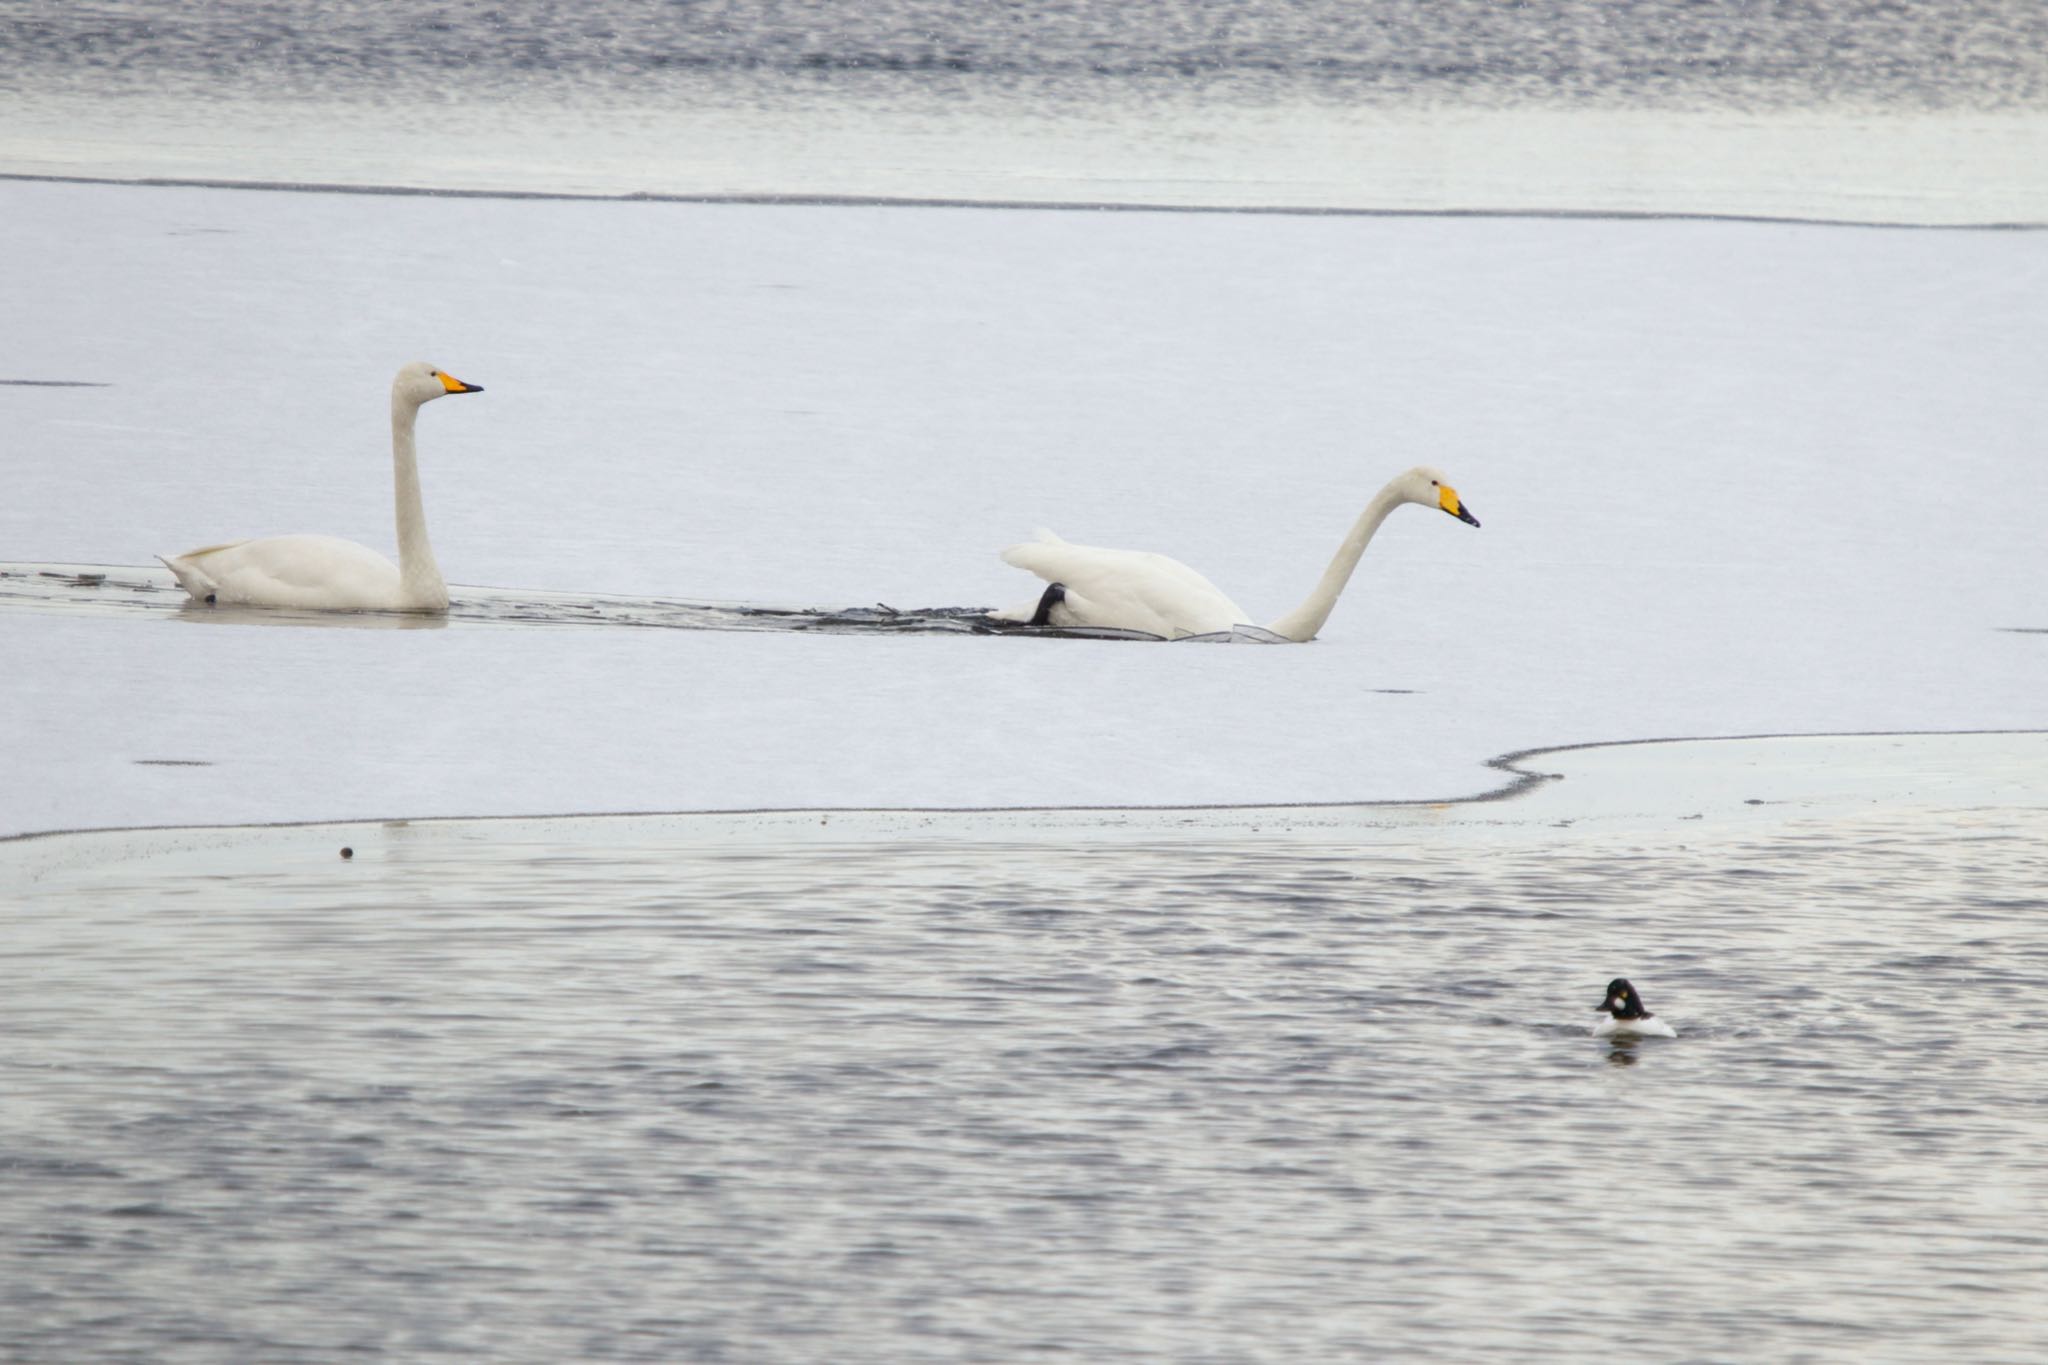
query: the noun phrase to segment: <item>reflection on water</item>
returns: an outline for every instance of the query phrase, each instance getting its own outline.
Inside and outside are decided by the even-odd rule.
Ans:
[[[164,572],[121,566],[55,568],[36,564],[0,564],[0,608],[101,615],[160,615],[183,623],[327,628],[440,629],[452,622],[506,626],[584,625],[703,630],[1002,635],[1158,642],[1161,638],[1142,631],[1086,627],[1035,627],[992,619],[987,608],[897,608],[885,604],[848,608],[775,608],[608,595],[554,593],[457,586],[446,615],[402,612],[327,612],[195,604]],[[1261,627],[1245,625],[1224,633],[1185,637],[1176,643],[1286,644],[1288,640]]]
[[[2043,1336],[2048,1188],[2048,815],[1984,810],[1502,841],[1413,830],[1351,840],[1131,833],[1120,840],[822,842],[703,843],[672,822],[494,822],[130,836],[130,857],[57,858],[19,888],[0,950],[0,1086],[0,1357],[312,1360],[354,1350],[413,1359],[1124,1360],[1576,1358],[1588,1340],[1632,1340],[1703,1358],[2025,1359]],[[1620,1049],[1590,1039],[1590,1001],[1626,973],[1682,1036]]]
[[[188,598],[175,608],[174,617],[181,622],[212,625],[279,626],[385,629],[442,629],[448,624],[448,617],[438,613],[390,611],[332,612],[228,606],[211,606],[194,602]]]

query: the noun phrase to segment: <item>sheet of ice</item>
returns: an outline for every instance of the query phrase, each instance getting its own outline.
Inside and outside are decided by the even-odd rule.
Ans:
[[[494,850],[641,847],[675,856],[752,846],[779,852],[892,845],[1019,845],[1076,850],[1108,844],[1193,849],[1253,840],[1268,849],[1293,843],[1381,848],[1398,855],[1424,845],[1443,856],[1476,858],[1532,845],[1585,847],[1586,839],[1621,839],[1632,856],[1664,845],[1716,845],[1796,831],[1840,840],[1861,820],[1903,828],[1916,821],[1956,837],[2010,835],[2016,813],[2048,813],[2048,734],[1998,732],[1693,740],[1581,747],[1524,754],[1501,766],[1531,779],[1510,799],[1418,804],[1137,808],[693,812],[569,817],[380,821],[77,832],[54,838],[0,839],[0,886],[24,887],[84,871],[99,879],[120,863],[147,863],[152,880],[195,867],[213,875],[303,875],[311,861],[331,861],[344,846],[357,864],[408,856],[424,847],[468,844]]]
[[[488,390],[426,411],[421,432],[429,517],[442,566],[457,583],[794,604],[1001,605],[1035,591],[994,552],[1043,523],[1076,540],[1157,549],[1189,561],[1262,616],[1293,606],[1363,502],[1390,473],[1420,459],[1445,467],[1486,525],[1479,532],[1418,508],[1393,517],[1316,645],[1241,649],[988,638],[799,636],[454,625],[442,630],[278,629],[19,613],[0,616],[0,830],[390,816],[801,806],[1259,802],[1449,797],[1493,786],[1484,758],[1531,745],[1681,734],[2048,727],[2048,640],[2043,587],[2045,236],[1690,223],[1295,218],[447,200],[0,184],[0,253],[16,264],[0,326],[0,380],[98,382],[99,389],[0,383],[0,559],[122,563],[238,535],[314,529],[390,544],[385,388],[398,362],[425,356]]]
[[[2048,223],[2048,119],[2038,112],[1772,111],[1425,107],[1420,111],[1319,102],[1240,103],[1153,90],[1139,106],[1069,110],[1010,100],[894,94],[868,100],[839,85],[810,92],[779,87],[746,100],[721,83],[691,102],[672,90],[646,104],[593,98],[587,89],[557,101],[529,88],[497,101],[453,94],[424,109],[416,99],[154,99],[45,91],[17,102],[0,126],[0,173],[279,182],[595,194],[871,196],[1041,203],[1700,214],[1920,223]]]

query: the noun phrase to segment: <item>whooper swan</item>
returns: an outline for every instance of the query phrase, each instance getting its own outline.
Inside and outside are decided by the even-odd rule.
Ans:
[[[216,545],[173,556],[159,556],[192,598],[203,603],[345,611],[446,611],[450,599],[430,545],[423,515],[414,433],[419,407],[445,395],[483,391],[425,363],[415,362],[400,368],[391,387],[391,413],[398,565],[364,546],[336,537],[313,534],[275,536]]]
[[[1042,625],[1133,630],[1168,638],[1225,632],[1252,619],[1202,575],[1172,558],[1152,553],[1073,545],[1044,530],[1037,541],[1013,546],[1001,552],[1005,562],[1030,571],[1050,585],[1032,603],[992,613],[993,619]],[[1439,471],[1418,466],[1394,478],[1378,492],[1356,521],[1313,591],[1299,606],[1267,627],[1273,632],[1296,643],[1312,640],[1325,622],[1375,533],[1394,508],[1404,502],[1438,508],[1475,527],[1480,524]]]

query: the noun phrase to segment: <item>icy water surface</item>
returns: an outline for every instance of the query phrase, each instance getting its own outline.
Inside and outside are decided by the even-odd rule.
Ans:
[[[708,837],[664,821],[495,822],[120,836],[13,846],[16,905],[0,954],[0,1086],[0,1355],[43,1359],[308,1360],[366,1351],[408,1359],[727,1361],[1568,1359],[1622,1340],[1638,1358],[2026,1359],[2048,1332],[2048,898],[2048,818],[2038,809],[1932,810],[1894,803],[1865,815],[1749,821],[1717,814],[1642,831],[1432,829],[1423,819],[1346,832],[1177,831],[1169,818],[1101,837],[1018,826],[1003,839],[863,838],[857,828]],[[1680,1038],[1616,1049],[1586,1036],[1604,983],[1626,973]]]
[[[310,628],[435,629],[458,623],[510,626],[599,626],[701,630],[816,632],[835,634],[994,634],[1056,638],[1160,642],[1162,637],[1143,631],[1106,628],[1031,626],[991,618],[992,608],[946,607],[899,608],[885,603],[844,607],[771,607],[599,594],[579,594],[455,586],[447,614],[300,611],[201,604],[178,588],[168,572],[128,566],[0,564],[0,609],[46,611],[75,615],[168,619],[203,625],[294,626]],[[1240,625],[1229,631],[1179,638],[1181,643],[1290,643],[1286,638],[1258,626]]]
[[[1953,0],[1937,6],[1838,0],[1720,6],[1673,0],[1535,0],[1518,4],[1308,0],[1285,4],[1223,5],[1194,0],[1028,6],[972,0],[889,0],[830,6],[739,0],[681,5],[658,0],[515,0],[487,6],[422,5],[389,0],[262,0],[182,9],[119,0],[90,6],[0,10],[0,32],[14,79],[124,94],[172,88],[207,99],[399,92],[426,104],[474,91],[573,89],[585,97],[636,100],[702,83],[769,103],[798,87],[923,90],[960,100],[991,90],[1031,103],[1141,103],[1175,85],[1266,105],[1308,93],[1336,101],[1638,102],[1742,105],[1857,101],[1887,105],[2038,108],[2048,93],[2048,15],[2026,0]]]
[[[1314,0],[1247,6],[1176,0],[1028,7],[971,0],[884,0],[856,5],[519,0],[485,6],[425,6],[401,0],[265,0],[181,8],[119,0],[87,6],[0,7],[0,174],[599,195],[1358,210],[1674,213],[1908,223],[2048,222],[2040,167],[2048,153],[2048,9],[2026,0],[1904,5],[1875,0],[1730,5],[1668,0],[1535,0],[1531,3]]]

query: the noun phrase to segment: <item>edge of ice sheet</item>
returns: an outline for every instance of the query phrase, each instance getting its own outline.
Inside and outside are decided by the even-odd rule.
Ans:
[[[1440,211],[1587,208],[1625,212],[1674,210],[1951,224],[2048,219],[2040,178],[2013,170],[2042,163],[2048,123],[2033,112],[1875,110],[1847,107],[1794,111],[1436,106],[1404,110],[1313,101],[1275,105],[1191,95],[1077,117],[1049,116],[1031,100],[847,99],[843,90],[808,98],[787,87],[738,104],[721,89],[597,107],[583,99],[438,104],[435,138],[418,138],[414,105],[325,99],[244,102],[148,97],[111,101],[79,93],[39,89],[0,129],[0,169],[23,174],[314,184],[751,197],[763,202],[829,199],[1256,207],[1275,205]]]
[[[809,207],[1192,214],[1391,218],[1461,218],[1614,221],[1688,221],[1929,231],[2048,231],[2048,221],[2031,218],[1946,219],[1866,218],[1704,209],[1559,208],[1536,205],[1450,206],[1247,204],[1076,198],[1049,199],[844,193],[639,191],[615,192],[503,188],[451,188],[422,185],[150,176],[124,177],[0,171],[0,182],[287,193],[500,200]]]
[[[287,863],[336,856],[343,843],[368,857],[403,837],[486,838],[506,842],[570,845],[658,837],[686,846],[868,843],[901,840],[966,843],[1168,842],[1225,837],[1394,844],[1424,838],[1486,844],[1556,838],[1561,829],[1586,834],[1756,829],[1798,820],[1887,809],[1958,811],[2048,807],[2048,731],[1966,731],[1628,740],[1526,749],[1488,760],[1507,780],[1492,791],[1450,800],[1203,806],[774,809],[410,818],[45,831],[0,837],[0,880],[24,883],[70,867],[212,852],[267,836],[280,836]]]

